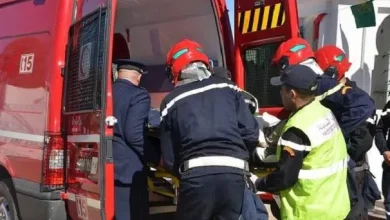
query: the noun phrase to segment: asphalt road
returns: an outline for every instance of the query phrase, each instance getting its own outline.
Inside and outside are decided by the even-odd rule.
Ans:
[[[383,208],[380,206],[383,206],[383,201],[378,201],[377,204],[376,209],[373,210],[369,212],[370,216],[369,215],[369,220],[386,220],[385,215],[383,212]],[[174,213],[166,213],[164,214],[154,215],[149,219],[147,220],[175,220],[174,215]],[[269,215],[269,220],[277,220],[271,213],[270,206],[267,204],[265,204],[265,205],[270,216]]]
[[[163,214],[153,215],[147,220],[175,220],[174,215],[174,213],[167,213]],[[269,220],[277,220],[277,219],[273,217],[271,213],[270,207],[267,203],[266,206],[268,212],[270,216],[269,215]]]
[[[174,213],[165,213],[163,214],[153,215],[147,220],[175,220],[174,215]]]

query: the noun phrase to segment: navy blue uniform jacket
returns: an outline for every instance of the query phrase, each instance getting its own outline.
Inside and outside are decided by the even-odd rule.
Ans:
[[[228,80],[212,76],[208,79],[194,82],[176,87],[162,102],[160,107],[161,115],[161,121],[160,128],[162,153],[165,167],[174,174],[178,175],[178,168],[184,162],[190,159],[205,156],[229,156],[245,160],[248,160],[250,155],[254,150],[258,141],[259,133],[259,127],[253,115],[250,113],[249,109],[237,87],[234,83]],[[208,169],[212,172],[212,168]]]
[[[369,118],[374,117],[376,109],[374,102],[370,96],[363,90],[356,86],[356,83],[347,79],[345,86],[320,101],[324,106],[330,109],[334,114],[342,130],[345,137],[348,137],[350,133],[363,124]],[[337,80],[327,76],[321,76],[317,92],[317,95],[321,95],[333,88],[337,86],[339,83]]]
[[[114,126],[113,149],[113,153],[115,172],[115,180],[128,184],[132,183],[132,179],[135,172],[144,170],[145,159],[144,159],[146,126],[151,103],[149,94],[146,90],[133,84],[127,80],[117,79],[114,84],[113,91],[114,117],[115,116],[119,122]]]

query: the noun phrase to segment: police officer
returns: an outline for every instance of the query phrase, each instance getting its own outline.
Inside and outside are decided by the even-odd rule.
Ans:
[[[248,164],[249,154],[253,152],[258,141],[259,131],[257,122],[249,110],[237,86],[228,80],[210,76],[208,57],[204,53],[201,45],[193,41],[183,40],[173,46],[167,55],[166,63],[175,87],[173,91],[165,97],[161,104],[161,120],[160,129],[163,160],[165,168],[172,173],[181,178],[177,210],[177,220],[205,220],[214,219],[235,220],[239,219],[242,209],[246,180],[245,175],[248,171]]]
[[[382,181],[382,191],[384,198],[384,204],[386,212],[386,216],[387,220],[390,220],[390,137],[389,139],[390,131],[390,101],[387,102],[382,111],[381,117],[378,122],[377,127],[377,132],[375,136],[375,143],[379,151],[384,158],[384,161],[382,165],[383,170]],[[386,141],[386,137],[388,137],[387,139]]]
[[[347,185],[346,186],[348,154],[343,136],[336,119],[331,111],[320,104],[315,98],[315,94],[317,87],[317,74],[310,68],[304,65],[292,65],[287,68],[281,77],[271,79],[271,85],[281,85],[281,96],[284,107],[292,112],[283,130],[277,146],[277,153],[279,169],[263,178],[251,177],[258,190],[270,192],[280,192],[281,204],[281,219],[319,220],[344,219],[350,209]]]
[[[347,219],[360,218],[367,218],[367,210],[364,211],[364,204],[362,195],[364,174],[367,166],[364,160],[365,155],[372,145],[373,137],[375,130],[374,116],[375,112],[375,104],[368,94],[356,86],[356,84],[344,77],[345,71],[349,69],[348,62],[344,53],[337,53],[336,57],[334,51],[319,50],[315,55],[307,41],[301,38],[293,38],[281,44],[278,49],[273,59],[273,63],[277,65],[281,71],[290,65],[298,64],[299,63],[310,67],[318,74],[323,76],[319,80],[318,88],[316,92],[317,98],[324,106],[329,108],[334,114],[344,135],[348,148],[348,152],[351,157],[349,164],[348,179],[348,183],[352,208],[351,212]],[[340,71],[337,70],[340,81],[332,75],[326,67],[331,67],[333,70],[340,66]],[[354,169],[364,170],[358,178],[355,178],[355,173]],[[340,62],[334,59],[337,57],[342,61],[342,67]],[[316,64],[317,58],[322,65]]]
[[[113,93],[114,115],[118,121],[114,126],[113,149],[113,154],[115,173],[115,215],[117,220],[142,220],[147,219],[149,210],[147,184],[147,176],[144,157],[145,147],[145,129],[151,104],[150,97],[147,91],[139,86],[142,75],[146,73],[145,65],[127,60],[118,60],[114,62],[118,65],[118,77],[113,86]]]

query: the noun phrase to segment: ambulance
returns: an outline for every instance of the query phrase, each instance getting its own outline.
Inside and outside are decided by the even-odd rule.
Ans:
[[[184,38],[188,38],[197,41],[203,45],[213,64],[234,70],[233,47],[233,38],[226,6],[224,0],[86,0],[0,0],[0,184],[0,215],[6,219],[57,219],[114,219],[114,176],[112,152],[112,139],[114,120],[112,107],[113,59],[130,59],[147,64],[149,72],[142,85],[151,93],[153,107],[159,107],[159,102],[172,88],[166,77],[164,62],[167,50],[175,43]],[[175,210],[170,199],[164,200],[151,195],[151,214]]]
[[[269,64],[274,52],[281,41],[306,32],[298,22],[313,25],[314,20],[305,21],[298,17],[297,0],[235,0],[234,42],[226,4],[223,0],[26,0],[0,0],[0,215],[6,219],[83,219],[114,219],[114,180],[112,150],[112,137],[115,120],[112,107],[113,59],[130,59],[147,64],[149,72],[141,83],[151,94],[153,107],[158,108],[162,98],[173,89],[165,74],[165,54],[174,43],[184,38],[195,40],[203,45],[212,65],[226,67],[232,71],[234,81],[257,98],[261,112],[267,112],[279,117],[285,117],[286,113],[282,109],[278,91],[269,85],[269,79],[278,72]],[[168,192],[159,189],[159,183],[165,187],[168,180],[160,178],[168,175],[158,168],[149,184],[151,205],[150,212],[154,214],[175,211],[175,188]],[[328,1],[308,4],[312,12],[311,16],[334,10],[322,6]],[[266,201],[272,201],[272,195],[262,193],[261,197]],[[321,22],[317,19],[319,30],[324,30]]]

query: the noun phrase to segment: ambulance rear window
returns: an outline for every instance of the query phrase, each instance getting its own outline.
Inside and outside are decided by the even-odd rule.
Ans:
[[[73,25],[70,29],[70,37],[68,45],[69,49],[67,69],[65,73],[65,113],[96,110],[101,109],[101,100],[102,76],[104,71],[105,49],[105,20],[106,11],[101,12],[97,11],[82,19],[83,20]]]
[[[278,72],[276,68],[270,65],[272,58],[280,43],[271,43],[273,44],[268,44],[250,48],[244,51],[245,84],[245,90],[251,93],[257,98],[259,103],[259,107],[273,107],[282,106],[282,103],[280,95],[280,87],[275,87],[270,84],[270,79],[275,76],[278,76]]]

